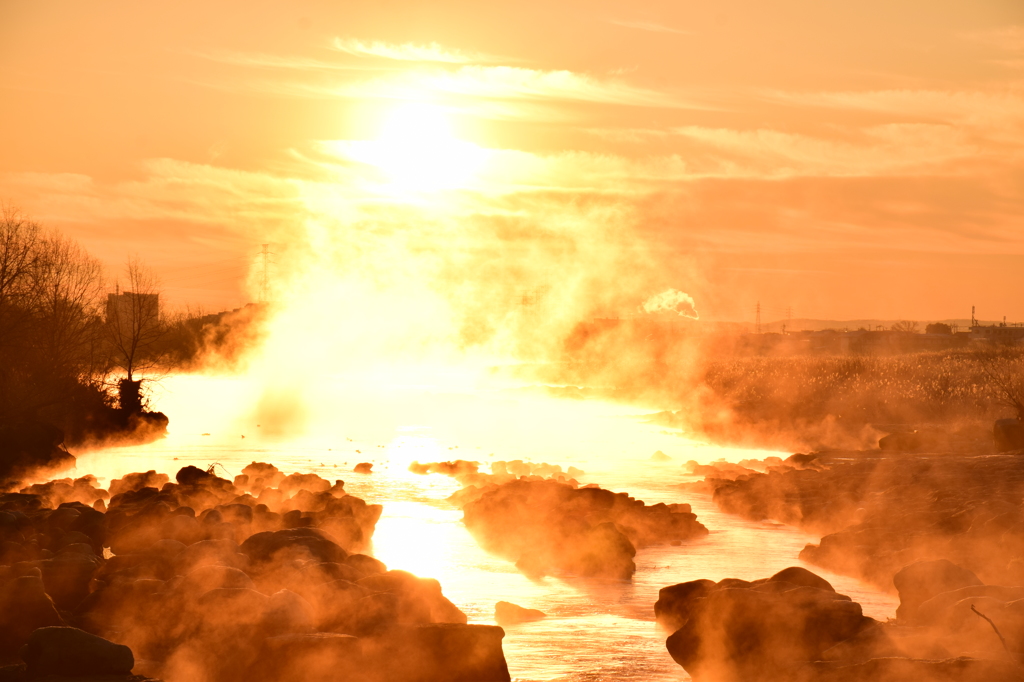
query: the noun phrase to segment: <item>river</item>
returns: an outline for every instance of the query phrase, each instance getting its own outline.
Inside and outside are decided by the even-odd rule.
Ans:
[[[172,475],[182,466],[218,464],[217,473],[230,479],[251,461],[271,462],[285,472],[314,472],[330,480],[344,479],[348,492],[385,507],[374,536],[372,553],[390,566],[440,580],[445,594],[476,623],[493,623],[494,604],[501,599],[546,612],[545,620],[507,627],[503,646],[514,681],[687,680],[686,672],[670,659],[652,613],[659,588],[692,579],[763,578],[798,562],[799,549],[818,538],[782,524],[750,522],[718,511],[707,496],[681,492],[679,484],[692,479],[681,467],[689,459],[703,463],[789,454],[714,446],[688,440],[646,421],[643,410],[588,400],[559,399],[527,387],[496,389],[440,389],[430,385],[381,387],[330,381],[311,404],[285,392],[276,397],[248,379],[183,375],[164,380],[153,402],[172,418],[168,438],[148,445],[105,449],[80,455],[78,470],[107,479],[129,472],[152,469]],[[549,578],[533,581],[520,574],[511,563],[482,551],[461,524],[461,511],[444,500],[461,486],[445,475],[412,475],[408,463],[459,459],[487,462],[517,459],[576,467],[586,472],[580,479],[651,503],[688,502],[711,535],[676,546],[648,547],[637,552],[637,572],[631,582]],[[882,620],[894,616],[897,599],[853,579],[808,566],[863,606],[865,614]],[[365,461],[375,464],[372,474],[353,474],[353,465]],[[671,456],[671,461],[656,464],[650,457],[658,449]]]

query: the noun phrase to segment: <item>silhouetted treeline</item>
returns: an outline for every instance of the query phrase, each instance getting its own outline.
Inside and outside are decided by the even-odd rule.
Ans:
[[[70,460],[65,445],[125,439],[143,440],[163,432],[168,420],[161,414],[147,412],[142,381],[156,373],[194,367],[212,347],[224,360],[236,359],[262,309],[253,306],[229,314],[162,316],[154,280],[137,261],[130,261],[126,270],[131,290],[107,294],[101,264],[74,241],[55,232],[48,232],[20,213],[7,207],[0,209],[0,479],[25,472],[38,465],[66,465]]]
[[[106,362],[103,323],[98,310],[102,287],[101,265],[72,241],[54,233],[44,233],[38,225],[7,208],[0,216],[0,425],[30,422],[43,422],[58,426],[74,436],[83,436],[95,420],[112,406],[102,383]]]

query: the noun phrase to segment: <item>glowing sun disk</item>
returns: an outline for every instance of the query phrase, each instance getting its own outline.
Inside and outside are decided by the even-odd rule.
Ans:
[[[366,147],[363,160],[381,169],[396,186],[412,190],[432,190],[457,187],[471,178],[481,163],[483,150],[475,145],[458,139],[454,136],[450,119],[439,106],[420,103],[412,103],[398,106],[384,120],[377,140]]]

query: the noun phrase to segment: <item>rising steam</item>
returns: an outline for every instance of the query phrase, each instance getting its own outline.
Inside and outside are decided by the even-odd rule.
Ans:
[[[689,294],[673,289],[669,289],[647,299],[640,308],[645,312],[650,313],[666,311],[674,312],[683,317],[695,320],[699,319],[699,315],[695,307],[695,301]]]

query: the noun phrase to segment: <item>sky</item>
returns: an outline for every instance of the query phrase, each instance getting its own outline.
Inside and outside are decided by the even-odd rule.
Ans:
[[[975,304],[980,318],[1024,321],[1024,3],[1014,0],[545,2],[210,2],[149,3],[0,0],[0,200],[78,240],[114,272],[134,254],[151,265],[163,282],[165,301],[211,311],[235,307],[260,297],[261,244],[268,244],[271,284],[306,298],[344,282],[334,300],[373,290],[372,305],[403,315],[436,315],[452,321],[463,339],[493,336],[519,307],[536,304],[565,323],[590,317],[639,314],[653,297],[686,293],[700,319],[752,321],[759,302],[766,320],[786,317],[912,319],[965,318]]]

